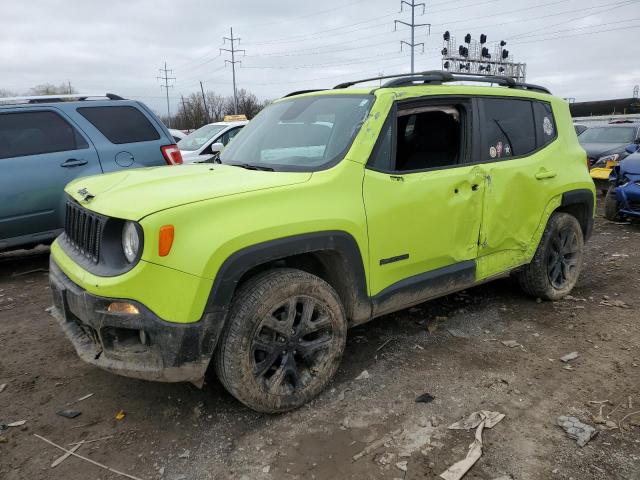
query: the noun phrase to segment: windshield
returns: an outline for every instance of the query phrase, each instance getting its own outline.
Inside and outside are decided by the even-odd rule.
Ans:
[[[220,155],[220,161],[225,164],[248,165],[282,171],[311,171],[318,170],[341,159],[345,154],[367,115],[373,102],[374,97],[366,95],[332,95],[306,97],[278,102],[266,108],[244,128]]]
[[[630,127],[594,127],[586,130],[579,137],[580,143],[610,143],[614,144],[633,143],[635,139],[636,128]]]
[[[211,125],[206,125],[193,132],[177,143],[178,149],[185,151],[194,151],[200,148],[212,138],[227,127],[227,125],[221,125],[209,124]]]

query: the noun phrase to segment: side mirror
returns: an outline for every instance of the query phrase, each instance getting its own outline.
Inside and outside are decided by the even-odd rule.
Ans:
[[[640,146],[637,144],[631,144],[626,146],[625,151],[630,154],[636,153],[638,150]]]
[[[213,143],[210,148],[212,153],[217,153],[221,151],[224,147],[224,144],[219,142],[215,142],[217,143]]]

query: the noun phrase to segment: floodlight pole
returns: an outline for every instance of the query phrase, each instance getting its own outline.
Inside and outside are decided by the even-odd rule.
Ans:
[[[415,43],[415,28],[420,27],[428,27],[429,35],[431,24],[426,23],[422,24],[415,24],[415,8],[422,7],[424,15],[426,7],[425,3],[418,3],[414,0],[406,1],[408,0],[401,0],[401,13],[405,4],[411,8],[411,23],[400,20],[394,20],[394,30],[396,29],[398,23],[405,25],[411,28],[411,43],[401,40],[401,51],[403,43],[411,48],[411,73],[415,73],[415,67],[414,50],[416,46],[422,46],[422,51],[424,52],[424,42]]]

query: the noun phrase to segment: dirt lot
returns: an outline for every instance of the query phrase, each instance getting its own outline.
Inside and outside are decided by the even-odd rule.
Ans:
[[[640,479],[640,414],[629,416],[621,427],[622,418],[640,408],[640,225],[619,225],[597,218],[595,235],[587,246],[586,266],[572,297],[556,303],[539,303],[523,295],[508,278],[380,319],[351,331],[342,368],[332,386],[310,405],[292,413],[276,416],[253,413],[231,398],[212,377],[201,391],[188,384],[155,384],[118,377],[83,364],[46,310],[51,304],[46,275],[48,250],[0,255],[0,384],[8,384],[0,394],[0,424],[26,420],[26,424],[0,432],[0,479],[109,479],[124,478],[72,457],[52,470],[51,462],[63,453],[32,435],[37,433],[63,446],[84,439],[110,438],[81,446],[77,453],[140,478],[178,480],[241,478],[253,479],[436,478],[450,465],[465,456],[474,431],[448,430],[448,425],[479,409],[506,413],[504,420],[483,434],[484,453],[465,479],[493,479],[507,474],[516,479]],[[557,416],[569,413],[594,426],[600,409],[592,401],[603,401],[603,420],[611,421],[582,449],[556,425]],[[352,456],[392,431],[398,434],[375,451],[353,462]],[[55,413],[67,407],[83,413],[69,420]],[[574,350],[580,354],[568,367],[558,358]],[[415,403],[416,397],[427,392],[435,398],[431,403]],[[513,339],[522,345],[510,348],[500,342]],[[66,404],[91,393],[91,397],[72,406]],[[126,413],[123,420],[113,418],[120,409]],[[366,369],[370,378],[355,379]],[[395,465],[407,461],[406,472]]]

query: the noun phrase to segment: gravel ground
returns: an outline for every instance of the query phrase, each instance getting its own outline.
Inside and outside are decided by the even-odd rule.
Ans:
[[[77,453],[141,479],[189,480],[239,478],[256,479],[417,479],[434,478],[466,454],[474,432],[446,428],[478,409],[505,413],[505,419],[483,433],[483,455],[464,479],[493,479],[506,475],[514,479],[640,479],[640,413],[623,418],[640,408],[640,225],[616,224],[597,218],[595,234],[587,246],[586,262],[581,279],[572,296],[558,302],[539,302],[523,295],[510,279],[503,279],[391,315],[351,330],[342,366],[333,384],[311,404],[288,414],[273,416],[253,413],[229,396],[212,376],[201,391],[189,384],[158,384],[118,377],[83,364],[46,310],[51,304],[47,281],[48,249],[0,254],[0,384],[7,384],[0,394],[0,424],[26,420],[25,424],[0,432],[0,478],[8,480],[29,479],[102,480],[126,478],[72,457],[53,469],[50,464],[63,453],[35,437],[34,433],[66,446],[73,442],[111,437],[81,446]],[[556,424],[559,415],[572,416],[598,429],[598,434],[582,449]],[[65,407],[82,411],[80,416],[70,420],[55,413]],[[354,461],[352,457],[383,437],[380,447]],[[558,358],[577,351],[578,358],[563,364]],[[416,397],[427,392],[434,400],[417,404]],[[509,347],[501,342],[513,340],[519,345]],[[125,416],[119,421],[114,417],[121,409]],[[89,393],[92,397],[68,406]],[[356,379],[366,369],[369,378]]]

